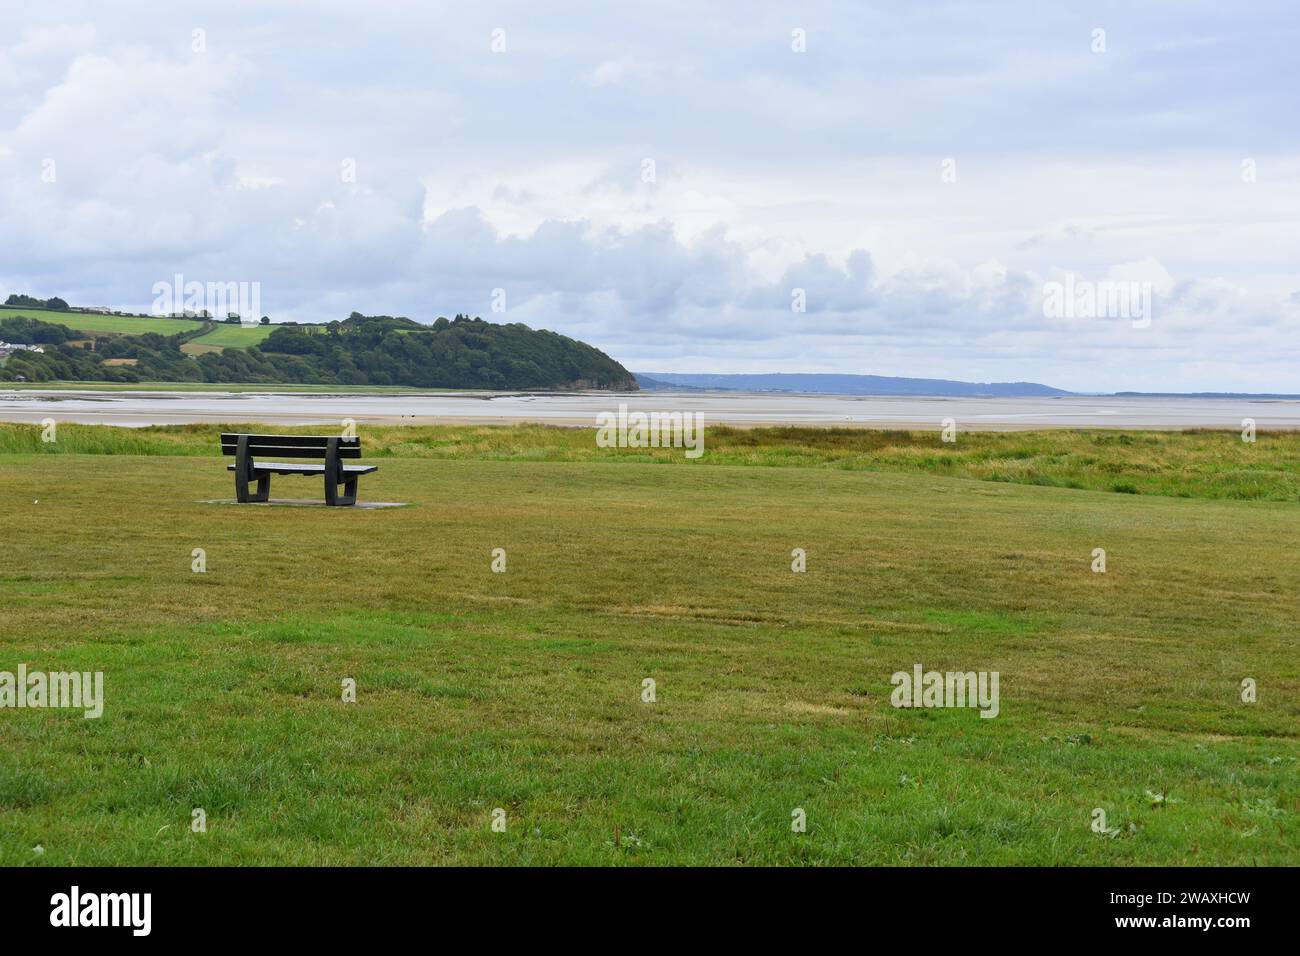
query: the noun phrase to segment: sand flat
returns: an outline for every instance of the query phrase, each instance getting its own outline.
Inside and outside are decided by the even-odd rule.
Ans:
[[[1253,418],[1259,429],[1300,429],[1300,401],[1284,399],[1099,397],[1082,396],[1006,398],[851,396],[729,391],[680,391],[552,393],[439,392],[396,394],[277,392],[271,386],[264,392],[0,390],[0,421],[34,423],[50,418],[60,422],[130,426],[199,423],[253,422],[288,425],[336,425],[345,419],[377,424],[497,423],[535,422],[568,426],[594,426],[599,412],[616,412],[622,403],[632,411],[699,412],[706,424],[759,425],[805,425],[936,430],[950,417],[962,430],[1014,430],[1067,427],[1129,429],[1242,428],[1243,419]]]

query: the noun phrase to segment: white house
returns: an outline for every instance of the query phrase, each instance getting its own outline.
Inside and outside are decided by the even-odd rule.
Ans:
[[[43,354],[45,350],[42,346],[13,343],[7,343],[0,340],[0,356],[6,356],[16,351],[29,351]]]

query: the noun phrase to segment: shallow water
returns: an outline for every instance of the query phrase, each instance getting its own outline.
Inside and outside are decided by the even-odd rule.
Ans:
[[[0,421],[36,423],[48,418],[63,422],[136,426],[190,423],[338,424],[346,419],[372,423],[483,423],[533,422],[594,427],[599,412],[616,412],[622,402],[632,411],[699,412],[705,424],[767,425],[788,424],[939,429],[947,417],[965,430],[1017,430],[1029,428],[1078,427],[1173,429],[1197,427],[1240,429],[1244,418],[1253,418],[1259,429],[1300,429],[1300,401],[1267,399],[1066,397],[1014,398],[868,397],[720,391],[663,391],[632,393],[485,393],[349,394],[253,392],[161,392],[0,390]]]

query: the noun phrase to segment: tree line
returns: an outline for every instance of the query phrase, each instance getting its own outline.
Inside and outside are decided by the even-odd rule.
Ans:
[[[590,345],[550,331],[535,330],[519,323],[495,324],[461,314],[426,326],[404,317],[365,316],[355,312],[347,319],[322,325],[279,324],[257,347],[231,348],[191,357],[180,348],[194,333],[97,336],[28,317],[0,318],[0,340],[46,345],[45,353],[15,352],[0,369],[0,381],[95,381],[128,383],[144,381],[406,386],[410,387],[476,389],[589,388],[636,389],[635,378],[622,365]],[[127,365],[110,359],[135,360]]]

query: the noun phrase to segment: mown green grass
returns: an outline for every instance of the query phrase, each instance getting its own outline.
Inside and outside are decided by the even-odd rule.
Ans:
[[[140,334],[151,332],[167,336],[198,329],[203,325],[200,321],[154,317],[121,316],[76,312],[67,312],[19,307],[0,307],[0,319],[23,316],[62,325],[74,330],[93,332],[111,332],[123,334]]]
[[[0,306],[0,319],[23,316],[63,325],[73,330],[134,335],[152,332],[166,336],[200,329],[204,323],[198,320],[157,317],[122,316],[77,312]],[[218,347],[247,347],[259,344],[275,329],[274,325],[243,326],[217,322],[213,329],[190,341]]]
[[[1300,501],[1300,432],[1261,432],[1254,443],[1243,442],[1236,431],[1132,432],[1065,430],[967,433],[955,443],[943,443],[936,432],[883,431],[854,428],[773,427],[748,429],[713,425],[705,431],[705,454],[695,462],[687,460],[682,449],[622,449],[597,447],[594,429],[533,425],[501,426],[365,426],[362,440],[368,457],[457,460],[550,461],[671,464],[690,467],[734,465],[919,474],[1131,494],[1224,499]],[[96,426],[61,425],[58,443],[43,443],[39,426],[0,424],[0,452],[184,455],[210,456],[222,430],[319,433],[322,426],[212,425],[162,426],[137,429],[109,429]]]
[[[410,501],[409,509],[359,511],[202,504],[231,495],[230,480],[204,429],[76,430],[62,426],[59,455],[25,449],[22,429],[6,429],[0,449],[0,668],[104,670],[108,705],[98,721],[63,712],[0,710],[0,861],[5,863],[1180,864],[1300,863],[1299,523],[1294,501],[1213,500],[1214,481],[1181,479],[1192,497],[1120,494],[845,468],[840,441],[779,446],[798,467],[773,467],[758,442],[747,465],[714,460],[729,447],[710,430],[701,462],[529,459],[581,453],[561,429],[364,430],[382,470],[362,483],[363,499]],[[919,662],[927,668],[1000,671],[1002,714],[891,708],[889,675]],[[1211,471],[1193,452],[1214,434],[1156,448],[1196,474]],[[1115,442],[1092,451],[1104,475],[1136,446]],[[274,496],[318,497],[315,481],[276,479]],[[1104,808],[1113,838],[1089,829],[1095,807]],[[192,808],[207,810],[208,833],[189,832]],[[1258,681],[1258,703],[1239,701],[1242,678]],[[1093,548],[1108,550],[1107,574],[1090,572]],[[342,678],[357,680],[358,703],[340,701]],[[807,549],[807,573],[790,572],[794,547]],[[191,572],[192,549],[206,549],[208,573]],[[790,832],[792,809],[807,811],[807,833]],[[507,573],[489,570],[495,547],[507,549]],[[495,807],[508,811],[506,833],[489,829]],[[641,702],[643,679],[657,681],[657,703]]]
[[[212,330],[192,341],[197,344],[212,346],[243,348],[260,344],[275,329],[275,325],[264,325],[248,326],[219,323]]]

